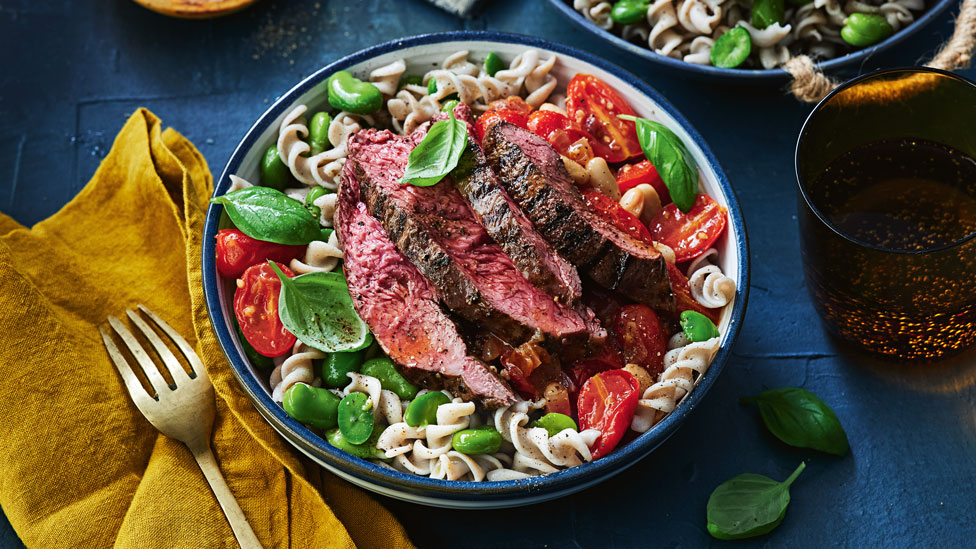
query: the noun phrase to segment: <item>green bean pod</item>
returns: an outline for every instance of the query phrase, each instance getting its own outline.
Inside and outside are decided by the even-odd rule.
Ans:
[[[335,109],[360,114],[372,114],[381,108],[383,100],[382,94],[376,86],[369,82],[361,81],[346,71],[338,71],[329,77],[327,84],[329,104]]]
[[[352,352],[343,352],[331,353],[324,361],[322,367],[321,377],[326,385],[333,388],[343,387],[347,385],[350,380],[347,373],[357,371],[362,363],[362,351],[354,351]]]
[[[432,424],[436,424],[436,412],[438,407],[451,401],[443,392],[436,391],[419,396],[410,402],[404,413],[404,420],[410,427],[417,427]]]
[[[705,341],[711,339],[720,335],[718,330],[714,323],[707,317],[700,313],[689,310],[681,312],[680,319],[680,324],[684,333],[689,340],[693,342]]]
[[[377,448],[376,445],[382,429],[375,429],[372,435],[363,444],[354,444],[348,441],[343,435],[339,428],[336,427],[329,430],[325,433],[327,442],[334,447],[352,455],[358,457],[365,459],[377,459],[385,461],[391,461],[385,455],[384,451]]]
[[[470,429],[466,429],[456,432],[452,437],[452,448],[457,451],[464,454],[487,454],[496,452],[500,447],[503,439],[501,435],[495,428],[490,425],[483,425],[478,427]]]
[[[322,429],[329,429],[337,426],[337,414],[340,398],[327,389],[313,387],[304,383],[295,383],[284,393],[282,405],[287,414],[301,423]]]
[[[393,391],[397,396],[403,400],[413,399],[419,390],[419,388],[411,383],[398,372],[392,360],[384,357],[367,360],[361,367],[360,372],[364,375],[375,377],[380,380],[383,389]]]
[[[271,145],[265,152],[260,165],[260,185],[267,187],[282,190],[289,186],[293,178],[289,168],[281,158],[275,145]]]
[[[331,145],[328,138],[328,133],[332,120],[331,115],[326,112],[318,112],[312,118],[309,125],[309,133],[308,137],[310,148],[310,154],[314,156],[328,149]]]

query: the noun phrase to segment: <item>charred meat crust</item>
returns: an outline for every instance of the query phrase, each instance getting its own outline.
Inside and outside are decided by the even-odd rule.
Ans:
[[[493,125],[482,142],[489,162],[505,189],[544,237],[561,254],[595,282],[668,315],[673,315],[675,305],[664,259],[657,250],[621,232],[589,210],[570,179],[557,153],[541,137],[506,122]]]

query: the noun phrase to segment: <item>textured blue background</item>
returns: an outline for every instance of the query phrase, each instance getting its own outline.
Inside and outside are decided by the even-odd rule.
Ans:
[[[217,173],[244,132],[274,98],[310,72],[344,54],[400,36],[453,29],[492,29],[532,34],[586,49],[634,71],[669,98],[706,137],[737,190],[751,236],[752,285],[750,306],[731,363],[706,400],[678,433],[647,459],[612,480],[574,496],[529,508],[486,512],[444,511],[384,500],[420,546],[696,546],[715,543],[704,529],[704,505],[713,487],[737,473],[752,472],[784,479],[802,459],[810,465],[792,489],[793,501],[781,527],[754,545],[791,546],[971,546],[976,529],[972,520],[976,482],[976,359],[973,355],[945,364],[920,368],[876,363],[826,337],[804,289],[797,245],[792,154],[796,135],[810,108],[785,95],[781,89],[737,87],[691,80],[621,53],[585,35],[542,0],[494,0],[479,17],[463,21],[415,0],[261,2],[248,11],[217,21],[178,21],[155,15],[125,0],[85,2],[15,0],[0,3],[0,49],[3,53],[3,75],[0,79],[0,209],[28,226],[54,213],[85,185],[129,113],[144,105],[195,142]],[[738,406],[738,397],[785,385],[802,386],[818,394],[837,411],[851,439],[852,455],[836,458],[786,447],[762,429],[754,410]],[[951,26],[948,14],[898,48],[869,60],[864,69],[914,64],[934,51]],[[17,535],[0,515],[0,546],[20,546]]]

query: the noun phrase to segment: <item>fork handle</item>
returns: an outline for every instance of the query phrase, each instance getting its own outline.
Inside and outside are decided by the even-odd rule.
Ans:
[[[253,531],[236,499],[230,490],[218,466],[209,444],[205,444],[203,448],[191,449],[192,453],[217,499],[228,521],[239,544],[244,549],[262,549],[261,545]]]

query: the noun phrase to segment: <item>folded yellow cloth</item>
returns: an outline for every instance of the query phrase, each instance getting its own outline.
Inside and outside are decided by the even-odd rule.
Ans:
[[[202,295],[200,249],[205,212],[213,181],[204,159],[190,142],[172,129],[161,130],[160,120],[142,108],[131,116],[89,184],[57,214],[29,229],[0,214],[0,475],[0,504],[21,539],[30,547],[236,547],[230,527],[189,451],[180,443],[157,433],[132,403],[101,342],[97,326],[141,302],[160,315],[192,343],[207,366],[216,391],[217,413],[212,443],[219,465],[259,539],[267,547],[410,547],[404,530],[386,510],[358,489],[299,458],[262,419],[239,388],[212,333]]]

